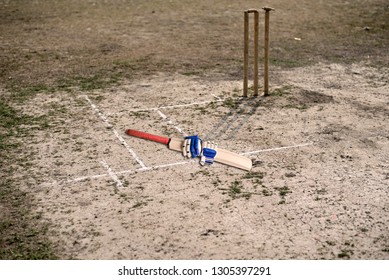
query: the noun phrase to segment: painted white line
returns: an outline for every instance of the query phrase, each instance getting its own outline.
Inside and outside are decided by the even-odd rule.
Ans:
[[[125,174],[133,174],[143,172],[156,170],[171,167],[189,164],[196,162],[196,160],[188,160],[186,161],[178,162],[160,165],[132,170],[126,170],[115,172],[110,173],[106,174],[100,174],[96,175],[79,177],[74,179],[67,180],[66,183],[71,183],[83,181],[93,179],[97,179],[109,176],[114,180],[113,176],[115,176]],[[105,161],[104,160],[104,164],[102,161],[101,163],[108,172],[109,165],[104,166]]]
[[[210,94],[218,100],[218,102],[225,101],[223,99],[219,97],[214,94]]]
[[[188,136],[187,135],[184,131],[184,130],[179,127],[172,122],[170,118],[169,118],[159,110],[156,110],[157,113],[169,124],[175,128],[178,132],[184,136]]]
[[[191,164],[197,161],[195,160],[189,160],[185,161],[179,162],[169,164],[159,165],[151,167],[144,169],[139,169],[139,171],[146,171],[155,170],[159,169],[164,168],[175,166],[190,164]]]
[[[198,105],[203,105],[208,104],[214,102],[221,102],[222,100],[211,100],[202,102],[197,102],[186,104],[180,104],[174,105],[162,106],[156,109],[164,109],[177,108],[186,107],[190,107]]]
[[[242,153],[239,155],[250,155],[259,153],[268,152],[283,150],[288,149],[303,147],[313,145],[313,142],[309,142],[311,143],[306,143],[297,145],[281,147],[276,148],[266,149],[254,151]]]
[[[116,184],[117,188],[121,188],[123,187],[123,183],[120,180],[112,170],[105,160],[104,160],[100,162],[105,169],[107,170],[108,174],[111,178]]]
[[[147,168],[145,164],[143,162],[137,155],[134,151],[134,150],[130,148],[130,147],[120,134],[118,133],[116,129],[113,128],[113,125],[111,125],[105,115],[98,109],[96,105],[92,103],[92,102],[87,95],[84,95],[85,98],[97,114],[103,121],[107,126],[107,127],[111,127],[113,132],[117,138],[121,143],[127,150],[139,165],[143,168]]]
[[[160,169],[189,164],[191,164],[198,161],[195,159],[191,159],[193,160],[189,160],[178,162],[160,165],[150,167],[146,167],[133,170],[125,170],[116,172],[112,172],[112,174],[101,174],[89,176],[80,177],[73,179],[67,180],[66,183],[70,183],[88,180],[93,179],[97,179],[105,177],[114,175],[115,176],[125,174],[133,174],[143,172],[152,171]],[[306,143],[297,145],[281,147],[254,151],[242,153],[239,155],[250,155],[259,153],[276,151],[295,148],[303,147],[313,145],[313,141],[309,143]],[[107,167],[104,168],[108,170]]]
[[[92,179],[96,179],[106,177],[109,175],[107,174],[98,174],[100,175],[95,175],[79,177],[72,179],[67,180],[66,183],[70,183],[84,181]]]
[[[142,168],[147,168],[145,164],[143,162],[137,155],[130,147],[124,139],[119,134],[116,130],[117,129],[113,129],[113,131],[115,135],[122,144],[123,145],[125,146],[128,151],[136,161]]]
[[[127,170],[115,172],[116,175],[127,174],[131,174],[143,172],[156,170],[164,168],[172,167],[177,166],[189,164],[196,162],[196,160],[186,160],[188,161],[177,162],[168,164],[153,166],[152,167],[142,168],[134,170]]]

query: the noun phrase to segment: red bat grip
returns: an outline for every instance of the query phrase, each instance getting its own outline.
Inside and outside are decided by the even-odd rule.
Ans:
[[[170,140],[169,138],[151,134],[135,130],[131,129],[128,129],[126,132],[128,135],[144,139],[168,145],[168,144]]]

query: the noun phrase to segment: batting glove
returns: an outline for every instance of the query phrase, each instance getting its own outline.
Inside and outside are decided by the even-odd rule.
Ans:
[[[204,141],[202,144],[202,149],[200,163],[202,165],[208,164],[209,165],[213,164],[214,160],[215,157],[217,153],[217,149],[218,145],[213,142]]]
[[[184,157],[193,158],[200,156],[201,152],[201,139],[196,135],[192,136],[189,136],[185,137],[184,144],[183,142],[182,150]]]

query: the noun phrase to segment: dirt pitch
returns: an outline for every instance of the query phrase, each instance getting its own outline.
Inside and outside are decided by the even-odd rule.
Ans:
[[[20,126],[10,138],[21,146],[8,150],[10,155],[28,156],[28,160],[18,161],[8,157],[3,171],[15,187],[28,195],[33,203],[32,213],[39,216],[37,223],[47,224],[47,236],[60,259],[389,259],[389,123],[389,74],[385,49],[388,7],[381,1],[371,1],[375,12],[353,27],[360,1],[350,8],[350,23],[327,30],[331,16],[320,11],[315,19],[308,8],[321,10],[326,5],[349,5],[330,1],[303,8],[298,19],[289,14],[298,12],[296,1],[274,1],[273,38],[271,92],[270,97],[242,98],[242,65],[243,9],[255,7],[255,1],[221,1],[208,12],[206,0],[185,9],[175,1],[153,1],[152,7],[139,1],[71,1],[67,7],[62,0],[51,6],[45,0],[30,3],[1,1],[3,17],[2,26],[11,28],[5,34],[1,94],[7,104],[24,115],[44,118]],[[201,168],[196,160],[189,160],[159,144],[129,137],[124,132],[128,127],[170,137],[197,134],[206,139],[217,141],[220,147],[248,156],[254,162],[250,173],[219,164]],[[282,15],[292,20],[296,29],[311,21],[312,28],[302,32],[290,30]],[[314,35],[320,32],[336,47],[323,46]],[[370,36],[375,45],[372,51],[358,36]],[[12,217],[6,203],[0,216],[4,220]],[[36,33],[24,47],[18,44],[32,33]],[[294,59],[287,49],[301,43],[301,49],[293,51]],[[339,35],[353,33],[340,44]],[[31,130],[31,134],[18,136],[21,130]],[[26,56],[17,60],[12,53]],[[324,54],[315,59],[317,50]],[[3,246],[12,246],[7,239]],[[16,20],[20,25],[11,25]]]

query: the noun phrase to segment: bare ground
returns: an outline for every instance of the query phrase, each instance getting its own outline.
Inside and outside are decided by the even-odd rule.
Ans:
[[[25,206],[38,223],[46,225],[46,235],[58,258],[85,259],[389,259],[388,185],[389,179],[388,73],[385,49],[388,7],[381,1],[372,1],[367,14],[356,13],[362,7],[358,0],[354,5],[329,1],[312,4],[310,0],[297,10],[297,1],[274,1],[279,17],[274,14],[271,85],[271,97],[242,99],[241,58],[241,10],[248,8],[241,0],[228,5],[222,1],[210,9],[205,2],[185,8],[174,1],[152,1],[153,5],[135,1],[114,1],[115,6],[103,1],[76,1],[64,6],[63,0],[50,7],[47,1],[33,1],[28,5],[21,1],[2,1],[2,30],[8,27],[3,43],[1,96],[7,105],[34,119],[15,123],[16,129],[2,125],[3,143],[16,143],[20,146],[2,145],[8,156],[4,158],[2,172],[11,183],[1,185],[16,189],[29,197],[31,206]],[[173,137],[195,133],[218,142],[221,147],[249,156],[255,165],[251,173],[218,164],[204,168],[161,145],[128,137],[123,133],[128,127]],[[3,248],[14,248],[10,238],[21,230],[11,224],[1,226],[7,237],[2,239]],[[338,9],[331,15],[321,9],[347,5],[350,18],[339,18]],[[0,218],[14,222],[12,203],[4,203]],[[366,35],[374,46],[365,43]],[[4,112],[3,124],[9,124]]]

